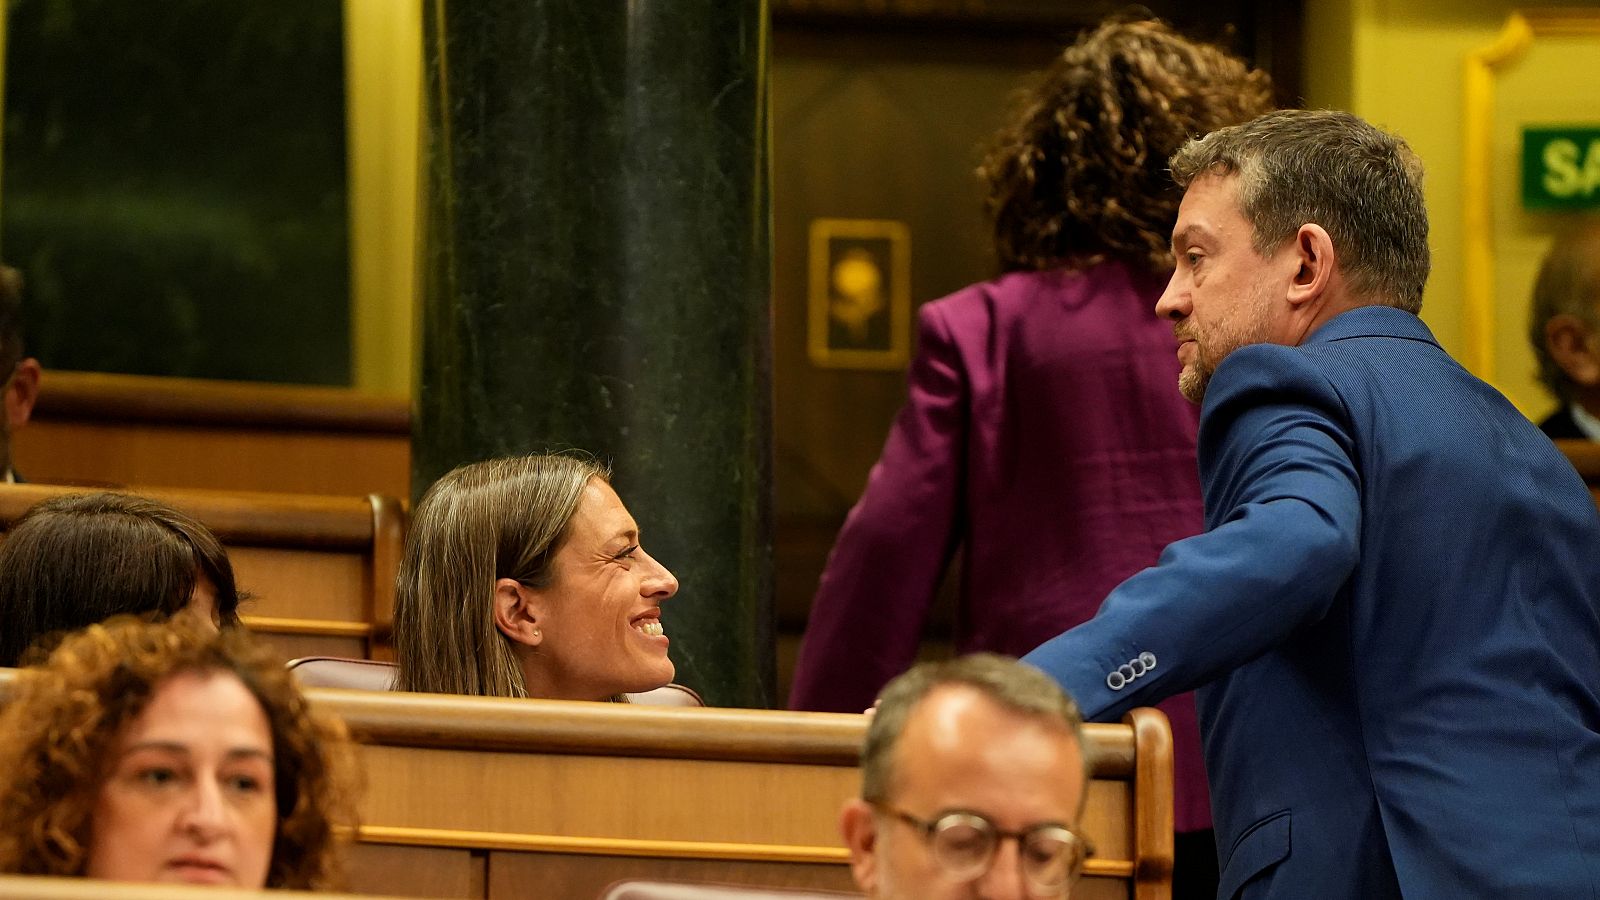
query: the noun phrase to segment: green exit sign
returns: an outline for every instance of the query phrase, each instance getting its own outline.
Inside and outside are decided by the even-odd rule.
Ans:
[[[1523,205],[1531,209],[1600,209],[1600,126],[1578,127],[1532,127],[1523,129],[1522,180]]]

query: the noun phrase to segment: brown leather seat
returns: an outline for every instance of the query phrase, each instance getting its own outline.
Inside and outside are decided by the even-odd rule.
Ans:
[[[397,667],[392,663],[373,660],[321,656],[299,658],[288,661],[287,666],[303,687],[383,691],[392,690],[397,673]]]
[[[308,687],[382,691],[393,690],[397,669],[394,663],[372,660],[334,657],[304,657],[289,661],[287,665],[302,686]],[[647,692],[626,694],[628,701],[633,704],[663,707],[704,707],[704,701],[696,692],[685,686],[673,683]]]
[[[705,884],[654,881],[630,880],[612,884],[601,896],[601,900],[835,900],[862,896],[835,892],[803,891],[757,887],[745,885]]]

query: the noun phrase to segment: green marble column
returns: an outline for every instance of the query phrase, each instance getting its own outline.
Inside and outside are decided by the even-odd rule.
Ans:
[[[774,698],[771,537],[770,209],[767,188],[767,10],[761,0],[433,0],[426,9],[427,192],[413,458],[413,495],[456,464],[500,455],[576,447],[613,461],[618,492],[640,523],[647,548],[679,576],[681,592],[663,608],[679,678],[717,705],[765,706]]]

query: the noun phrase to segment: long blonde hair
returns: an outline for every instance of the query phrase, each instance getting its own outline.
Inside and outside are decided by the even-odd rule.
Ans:
[[[394,628],[398,666],[397,690],[507,697],[527,697],[524,675],[508,638],[499,631],[492,616],[496,580],[507,577],[534,588],[548,584],[552,559],[565,540],[567,529],[590,479],[610,482],[610,469],[594,458],[572,454],[538,454],[471,463],[452,470],[428,489],[414,512],[398,579]]]

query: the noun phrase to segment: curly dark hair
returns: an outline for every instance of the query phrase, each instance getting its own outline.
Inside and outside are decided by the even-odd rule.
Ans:
[[[23,670],[0,719],[0,819],[0,873],[73,876],[83,875],[95,801],[117,739],[149,703],[157,687],[178,673],[219,671],[234,674],[259,702],[269,722],[273,745],[277,823],[266,887],[322,889],[340,887],[339,846],[354,823],[351,753],[343,724],[313,713],[285,667],[252,644],[243,630],[227,629],[217,633],[190,621],[153,622],[123,616],[66,638],[42,665]]]
[[[1159,270],[1171,267],[1169,242],[1182,194],[1167,174],[1168,158],[1190,138],[1255,117],[1273,108],[1270,77],[1217,47],[1192,42],[1157,20],[1105,22],[1069,46],[1036,83],[1019,94],[1014,118],[995,137],[977,174],[988,184],[987,211],[993,220],[996,253],[1004,271],[1086,267],[1107,256]]]

